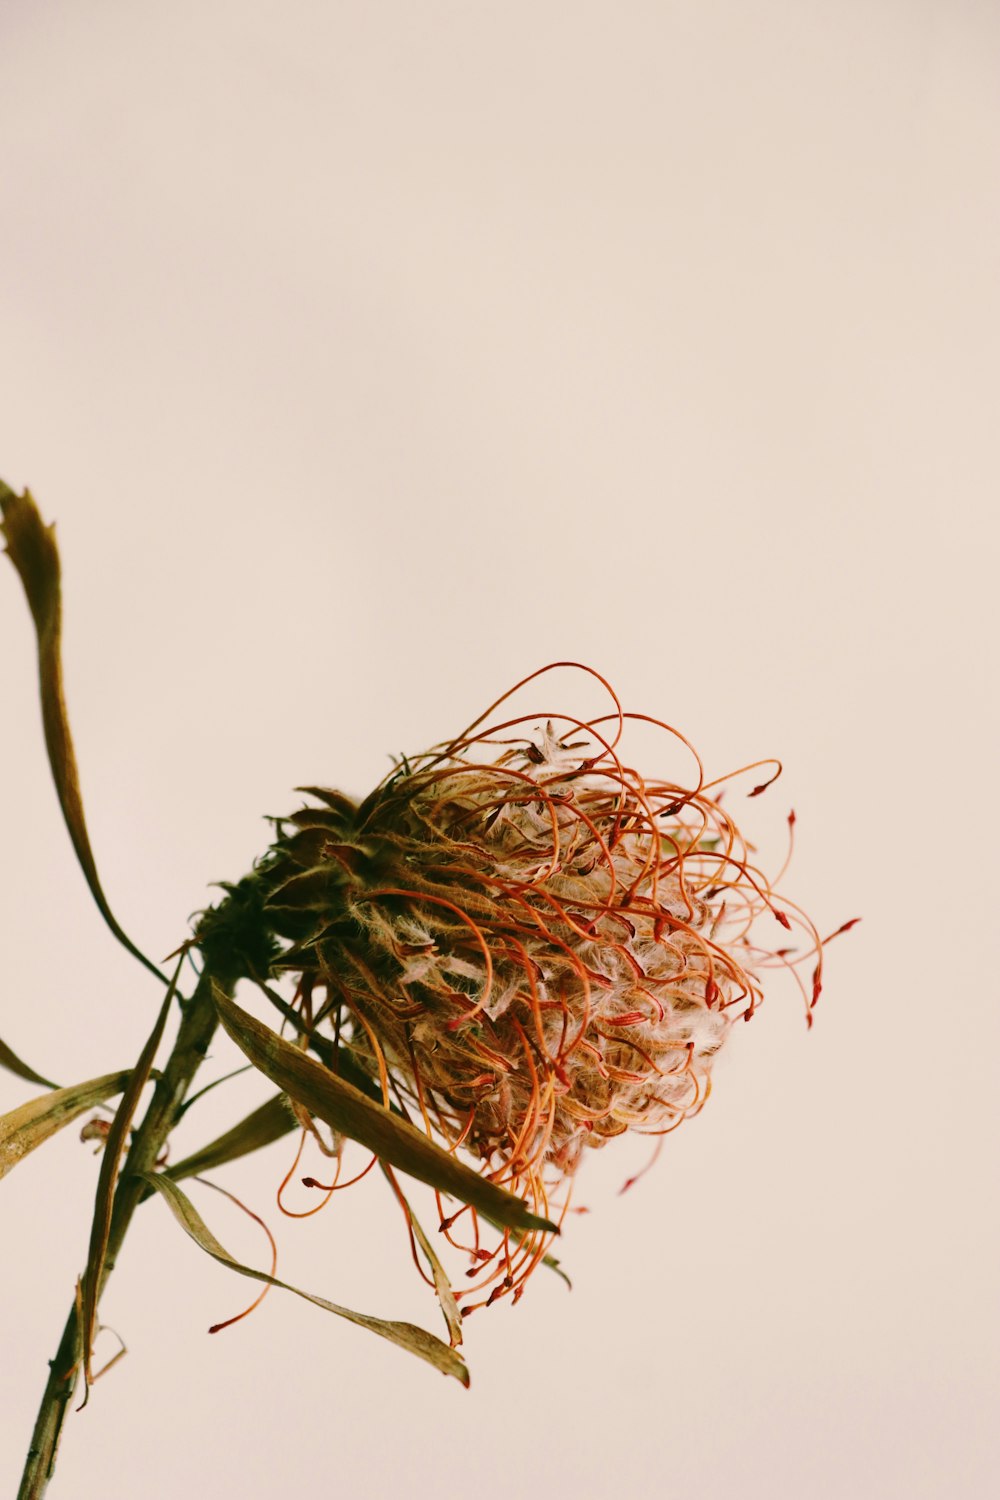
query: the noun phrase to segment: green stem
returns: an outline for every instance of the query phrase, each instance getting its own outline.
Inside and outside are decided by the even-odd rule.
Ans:
[[[108,1244],[98,1293],[99,1297],[115,1265],[136,1208],[149,1192],[139,1174],[152,1171],[180,1114],[183,1101],[208,1048],[218,1022],[211,996],[211,979],[207,964],[192,999],[185,1005],[176,1041],[160,1076],[144,1118],[135,1133],[123,1167],[114,1202]],[[81,1356],[77,1306],[71,1307],[56,1355],[51,1363],[18,1494],[18,1500],[41,1500],[52,1476],[64,1418],[77,1383]]]

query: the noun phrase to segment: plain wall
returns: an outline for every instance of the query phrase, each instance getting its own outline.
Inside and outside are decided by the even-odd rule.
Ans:
[[[698,1499],[987,1496],[996,1472],[996,524],[1000,215],[1000,11],[969,0],[597,3],[18,3],[0,10],[0,473],[56,519],[65,568],[67,686],[92,834],[107,893],[125,927],[156,957],[175,948],[215,881],[244,873],[303,782],[365,792],[396,754],[444,738],[534,666],[571,656],[603,670],[630,706],[671,720],[694,740],[713,774],[777,753],[787,771],[763,799],[731,803],[773,863],[794,806],[799,844],[784,886],[829,931],[854,915],[864,922],[829,948],[827,987],[809,1034],[794,987],[780,983],[720,1060],[708,1108],[669,1140],[654,1173],[618,1198],[645,1146],[593,1155],[560,1254],[575,1287],[538,1275],[518,1308],[480,1313],[468,1323],[469,1394],[399,1352],[280,1293],[217,1339],[204,1330],[243,1305],[248,1291],[180,1235],[160,1202],[142,1209],[102,1307],[130,1351],[69,1422],[52,1497],[317,1494],[665,1494]],[[74,865],[43,760],[29,618],[12,570],[0,568],[2,1039],[64,1083],[131,1064],[152,1024],[157,988],[106,935]],[[0,1188],[0,1493],[13,1494],[40,1391],[86,1247],[98,1161],[69,1129]],[[279,1219],[272,1194],[291,1161],[287,1141],[218,1175],[277,1227],[283,1277],[351,1306],[438,1327],[437,1307],[412,1270],[399,1211],[374,1178],[302,1224]],[[242,1077],[187,1117],[176,1155],[224,1128],[269,1091]],[[197,1201],[227,1247],[264,1263],[260,1231],[205,1192]],[[594,710],[569,679],[538,698]],[[0,1073],[0,1111],[37,1091]],[[212,1077],[238,1061],[220,1041]]]

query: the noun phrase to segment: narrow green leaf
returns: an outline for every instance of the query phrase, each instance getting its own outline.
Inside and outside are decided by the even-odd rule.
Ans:
[[[81,1308],[80,1325],[86,1389],[82,1405],[86,1405],[92,1380],[91,1359],[104,1262],[110,1230],[114,1193],[118,1178],[120,1163],[128,1141],[128,1133],[163,1033],[184,959],[182,954],[153,1028],[130,1075],[107,1138],[99,1172],[86,1268],[81,1283]]]
[[[28,489],[20,496],[0,480],[0,531],[5,539],[7,553],[21,580],[37,632],[39,678],[45,743],[59,801],[76,855],[94,900],[112,933],[136,958],[165,983],[165,975],[134,944],[117,922],[104,895],[87,832],[75,755],[64,696],[61,651],[61,600],[60,561],[53,526],[45,524]]]
[[[0,1039],[0,1065],[27,1081],[37,1083],[49,1089],[55,1089],[59,1086],[38,1073],[20,1059],[4,1042]]]
[[[358,1313],[295,1287],[267,1274],[239,1263],[215,1239],[194,1207],[177,1185],[163,1174],[145,1174],[145,1180],[165,1198],[179,1224],[201,1248],[215,1259],[241,1275],[290,1292],[358,1326],[369,1330],[425,1360],[444,1373],[452,1376],[467,1386],[470,1373],[460,1355],[430,1333],[412,1324],[385,1320]]]
[[[54,1090],[22,1105],[0,1118],[0,1178],[6,1175],[24,1157],[63,1127],[93,1108],[123,1090],[129,1078],[129,1070],[112,1073],[74,1086]]]
[[[228,1131],[198,1151],[165,1170],[165,1175],[175,1181],[200,1174],[262,1148],[296,1128],[297,1122],[284,1094],[278,1094]]]
[[[444,1193],[450,1194],[511,1229],[558,1232],[557,1226],[531,1212],[524,1201],[496,1186],[437,1145],[414,1126],[367,1098],[362,1092],[246,1013],[214,985],[213,998],[223,1027],[257,1069],[335,1131],[361,1143],[381,1159]]]

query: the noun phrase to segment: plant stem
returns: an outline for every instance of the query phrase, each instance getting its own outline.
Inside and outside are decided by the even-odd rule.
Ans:
[[[180,1112],[185,1096],[208,1048],[218,1022],[211,996],[212,977],[206,965],[192,999],[185,1004],[176,1040],[156,1086],[144,1118],[133,1136],[115,1195],[109,1237],[98,1293],[99,1297],[114,1267],[136,1208],[150,1191],[137,1174],[153,1170]],[[77,1383],[81,1357],[77,1306],[74,1301],[49,1372],[18,1493],[18,1500],[41,1500],[52,1476],[64,1418]]]

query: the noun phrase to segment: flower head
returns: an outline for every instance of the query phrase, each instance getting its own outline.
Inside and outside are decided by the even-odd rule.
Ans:
[[[756,971],[767,961],[789,964],[789,950],[769,948],[770,933],[799,924],[817,961],[808,1011],[818,995],[820,945],[813,925],[793,906],[777,899],[699,762],[694,786],[646,779],[622,760],[623,735],[630,719],[612,692],[613,712],[590,722],[556,715],[477,723],[456,739],[400,764],[360,805],[336,792],[307,788],[318,803],[282,820],[270,859],[268,920],[291,945],[276,963],[299,978],[299,997],[314,1023],[331,1016],[340,1045],[432,1136],[479,1159],[482,1171],[550,1216],[566,1206],[572,1176],[586,1151],[630,1130],[661,1137],[703,1107],[714,1058],[738,1017],[749,1019],[762,995]],[[479,1249],[479,1226],[474,1224],[470,1248],[498,1293],[518,1290],[545,1247],[532,1244],[512,1269],[510,1245],[499,1261]]]

